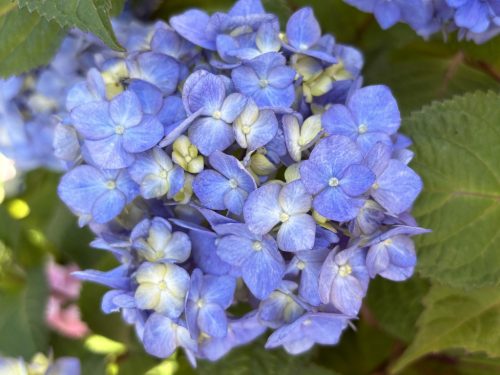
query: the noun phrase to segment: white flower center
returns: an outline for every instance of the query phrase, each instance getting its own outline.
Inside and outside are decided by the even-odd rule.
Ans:
[[[297,262],[296,266],[299,270],[303,270],[304,269],[306,265],[305,262],[301,261],[300,261],[298,262]]]
[[[251,129],[249,126],[243,126],[242,128],[242,132],[245,134],[249,134]]]
[[[114,182],[116,181],[110,180],[106,182],[106,188],[107,188],[111,190],[115,189],[116,187],[116,183]]]
[[[230,187],[234,189],[238,187],[238,182],[234,179],[230,179],[229,182]]]
[[[120,125],[117,125],[115,128],[115,134],[121,135],[124,134],[125,129],[124,126]]]
[[[259,81],[259,85],[263,88],[267,87],[269,84],[268,80],[266,79],[262,79]]]
[[[221,111],[217,110],[214,112],[213,112],[212,116],[213,118],[218,120],[220,119],[222,115]]]
[[[360,124],[358,127],[358,132],[359,134],[363,134],[367,132],[368,128],[366,124]]]
[[[330,185],[328,186],[335,187],[339,185],[339,181],[336,177],[332,177],[332,179],[331,177],[328,183]]]
[[[253,250],[257,251],[261,251],[263,247],[261,242],[259,241],[254,241],[252,245]]]
[[[343,277],[345,277],[351,274],[352,273],[352,269],[350,265],[348,264],[346,264],[339,267],[339,275]]]
[[[283,212],[283,213],[280,214],[279,218],[281,222],[285,222],[289,220],[289,215]]]

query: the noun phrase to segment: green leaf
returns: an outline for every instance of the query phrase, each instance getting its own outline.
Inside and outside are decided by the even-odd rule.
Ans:
[[[260,340],[243,347],[237,348],[232,351],[221,360],[213,363],[204,361],[200,361],[198,368],[193,373],[203,375],[252,375],[256,374],[263,375],[293,375],[297,374],[318,375],[339,375],[334,371],[326,368],[318,364],[312,363],[312,355],[310,352],[299,356],[292,356],[281,349],[273,350],[268,350],[264,349],[264,340]],[[192,374],[186,366],[182,364],[182,356],[179,360],[180,364],[180,368],[177,373],[180,375]]]
[[[45,309],[48,293],[48,288],[46,284],[46,279],[43,267],[38,267],[26,270],[26,279],[24,284],[20,289],[12,290],[0,289],[0,350],[4,355],[11,356],[22,356],[25,358],[29,358],[38,352],[45,352],[48,345],[48,333],[45,324]]]
[[[32,12],[35,12],[50,21],[54,20],[62,27],[76,27],[84,31],[93,33],[111,48],[121,51],[123,50],[116,38],[110,20],[110,12],[112,8],[111,0],[17,0],[20,7],[25,8]]]
[[[48,63],[51,58],[57,50],[66,32],[55,22],[47,21],[35,13],[31,13],[24,9],[19,9],[9,0],[0,0],[0,77],[7,77],[11,75],[17,75],[41,65]]]
[[[454,287],[465,288],[500,285],[500,253],[497,248],[500,237],[500,167],[498,158],[500,154],[500,95],[492,93],[482,93],[478,92],[441,103],[436,103],[411,116],[405,123],[403,131],[413,139],[416,156],[412,166],[424,179],[424,189],[414,208],[414,213],[420,225],[433,230],[432,234],[416,237],[419,254],[418,271],[424,276]]]
[[[389,49],[378,57],[368,60],[364,72],[366,84],[383,84],[390,87],[398,101],[402,113],[406,115],[435,100],[441,100],[451,98],[456,95],[461,95],[471,91],[479,90],[498,89],[499,84],[486,72],[468,64],[463,53],[459,52],[453,55],[438,55],[430,51],[426,53],[410,45],[400,49]]]
[[[394,373],[398,372],[414,361],[426,354],[451,349],[464,349],[469,352],[483,352],[489,356],[500,357],[500,313],[500,295],[497,288],[484,288],[466,292],[444,286],[434,285],[424,300],[425,309],[418,321],[419,330],[414,340],[392,369]]]
[[[360,375],[373,374],[381,365],[385,363],[393,350],[394,340],[373,326],[368,324],[368,319],[364,319],[363,312],[362,317],[356,326],[356,330],[352,329],[348,329],[343,335],[339,344],[335,346],[319,346],[315,349],[318,353],[319,363],[324,366],[335,370],[342,374],[355,375]]]
[[[414,277],[404,282],[395,282],[381,278],[377,278],[371,282],[365,302],[374,319],[382,329],[397,338],[406,342],[410,341],[416,332],[415,324],[423,308],[421,301],[429,289],[429,284],[426,280],[416,277]]]

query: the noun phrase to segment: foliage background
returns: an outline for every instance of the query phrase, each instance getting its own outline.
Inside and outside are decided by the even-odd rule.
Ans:
[[[83,318],[92,329],[92,336],[82,341],[67,340],[47,330],[43,317],[47,292],[43,264],[49,254],[61,262],[77,262],[81,268],[109,269],[114,265],[112,257],[89,248],[91,234],[77,227],[75,220],[55,195],[58,175],[45,170],[28,173],[19,195],[7,198],[0,206],[0,353],[28,358],[38,352],[77,356],[82,360],[84,374],[285,374],[336,375],[398,374],[491,375],[500,373],[500,127],[500,36],[480,46],[450,38],[445,42],[440,34],[426,43],[405,25],[398,25],[386,31],[380,29],[372,15],[362,13],[338,0],[264,0],[267,9],[279,14],[282,22],[296,9],[305,5],[312,6],[325,32],[333,32],[338,42],[355,45],[365,54],[364,84],[382,83],[390,86],[399,102],[404,117],[403,132],[413,137],[416,156],[412,166],[424,179],[425,188],[414,209],[419,225],[433,229],[433,233],[417,239],[419,262],[416,276],[403,284],[376,279],[371,285],[356,328],[346,333],[338,346],[317,348],[303,356],[291,357],[280,350],[264,351],[262,341],[236,350],[216,364],[200,363],[198,370],[191,369],[181,354],[162,362],[147,356],[136,341],[133,331],[123,323],[118,315],[105,316],[100,311],[100,299],[105,289],[85,283],[80,302]],[[112,48],[121,49],[112,31],[110,17],[120,13],[124,0],[0,0],[0,76],[17,74],[48,62],[68,29],[73,26],[94,33]],[[227,9],[233,2],[229,0],[135,0],[132,5],[133,12],[144,20],[169,17],[190,7],[199,7],[209,11]]]

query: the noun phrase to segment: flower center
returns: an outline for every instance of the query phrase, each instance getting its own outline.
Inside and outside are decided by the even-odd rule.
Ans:
[[[339,275],[343,277],[345,277],[351,274],[352,273],[352,269],[350,265],[349,264],[345,264],[345,265],[340,266],[339,271]]]
[[[213,118],[218,120],[220,119],[222,115],[221,111],[217,110],[214,112],[213,112],[212,116]]]
[[[268,86],[269,84],[268,80],[266,79],[261,79],[259,82],[260,87],[264,88]]]
[[[124,126],[120,125],[117,125],[115,128],[115,133],[119,135],[125,134],[124,133],[125,129]]]
[[[387,238],[384,242],[383,240],[384,245],[388,245],[387,246],[392,244],[393,242],[393,241],[390,237],[388,240]]]
[[[167,285],[166,281],[161,281],[158,285],[158,286],[160,290],[164,290],[167,289]]]
[[[188,155],[184,158],[186,162],[187,163],[188,163],[192,161],[192,157]]]
[[[111,190],[115,189],[116,187],[116,183],[114,182],[116,181],[110,180],[106,182],[106,188],[107,188]]]
[[[197,301],[196,305],[198,308],[202,308],[204,305],[204,301],[201,299]]]
[[[305,326],[309,326],[311,323],[312,325],[312,323],[311,319],[306,319],[302,324]]]
[[[305,262],[301,261],[300,261],[298,262],[297,262],[296,266],[299,270],[303,270],[304,269],[306,265]]]
[[[259,241],[254,241],[252,245],[253,250],[257,251],[261,251],[263,247],[262,248],[262,243]]]
[[[249,126],[243,126],[242,128],[242,132],[245,134],[249,134],[251,129],[250,128]]]
[[[372,186],[372,189],[375,190],[379,189],[379,185],[376,181]]]
[[[358,127],[358,132],[359,134],[363,134],[367,132],[368,128],[366,124],[360,124]]]
[[[159,175],[162,179],[166,179],[168,175],[168,172],[165,170],[161,170],[159,174]]]
[[[289,215],[283,212],[283,213],[280,214],[279,218],[281,222],[285,222],[289,220]]]
[[[329,186],[333,187],[337,187],[339,185],[339,181],[336,177],[332,177],[331,179],[330,177],[329,183],[328,181]]]
[[[229,182],[230,187],[234,189],[238,187],[238,182],[234,179],[230,179]]]

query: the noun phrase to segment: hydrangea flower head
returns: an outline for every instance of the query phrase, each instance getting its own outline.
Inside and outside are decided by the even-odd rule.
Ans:
[[[267,13],[259,0],[240,0],[226,13],[209,14],[195,9],[154,25],[119,26],[123,44],[129,47],[128,54],[104,53],[98,67],[90,66],[86,75],[70,89],[57,131],[57,151],[69,169],[59,184],[59,197],[97,234],[93,246],[111,253],[121,264],[110,271],[81,270],[75,274],[83,280],[100,283],[111,289],[103,296],[102,308],[105,313],[119,312],[132,325],[148,354],[165,359],[181,347],[194,366],[197,358],[215,360],[272,329],[266,348],[282,347],[292,354],[302,353],[316,344],[334,345],[358,313],[372,277],[402,280],[412,274],[416,259],[410,236],[421,233],[408,212],[422,187],[420,177],[407,166],[412,157],[409,140],[398,133],[401,120],[396,100],[387,86],[361,86],[362,53],[351,47],[336,44],[333,35],[323,35],[311,8],[297,9],[281,33],[277,16]]]

